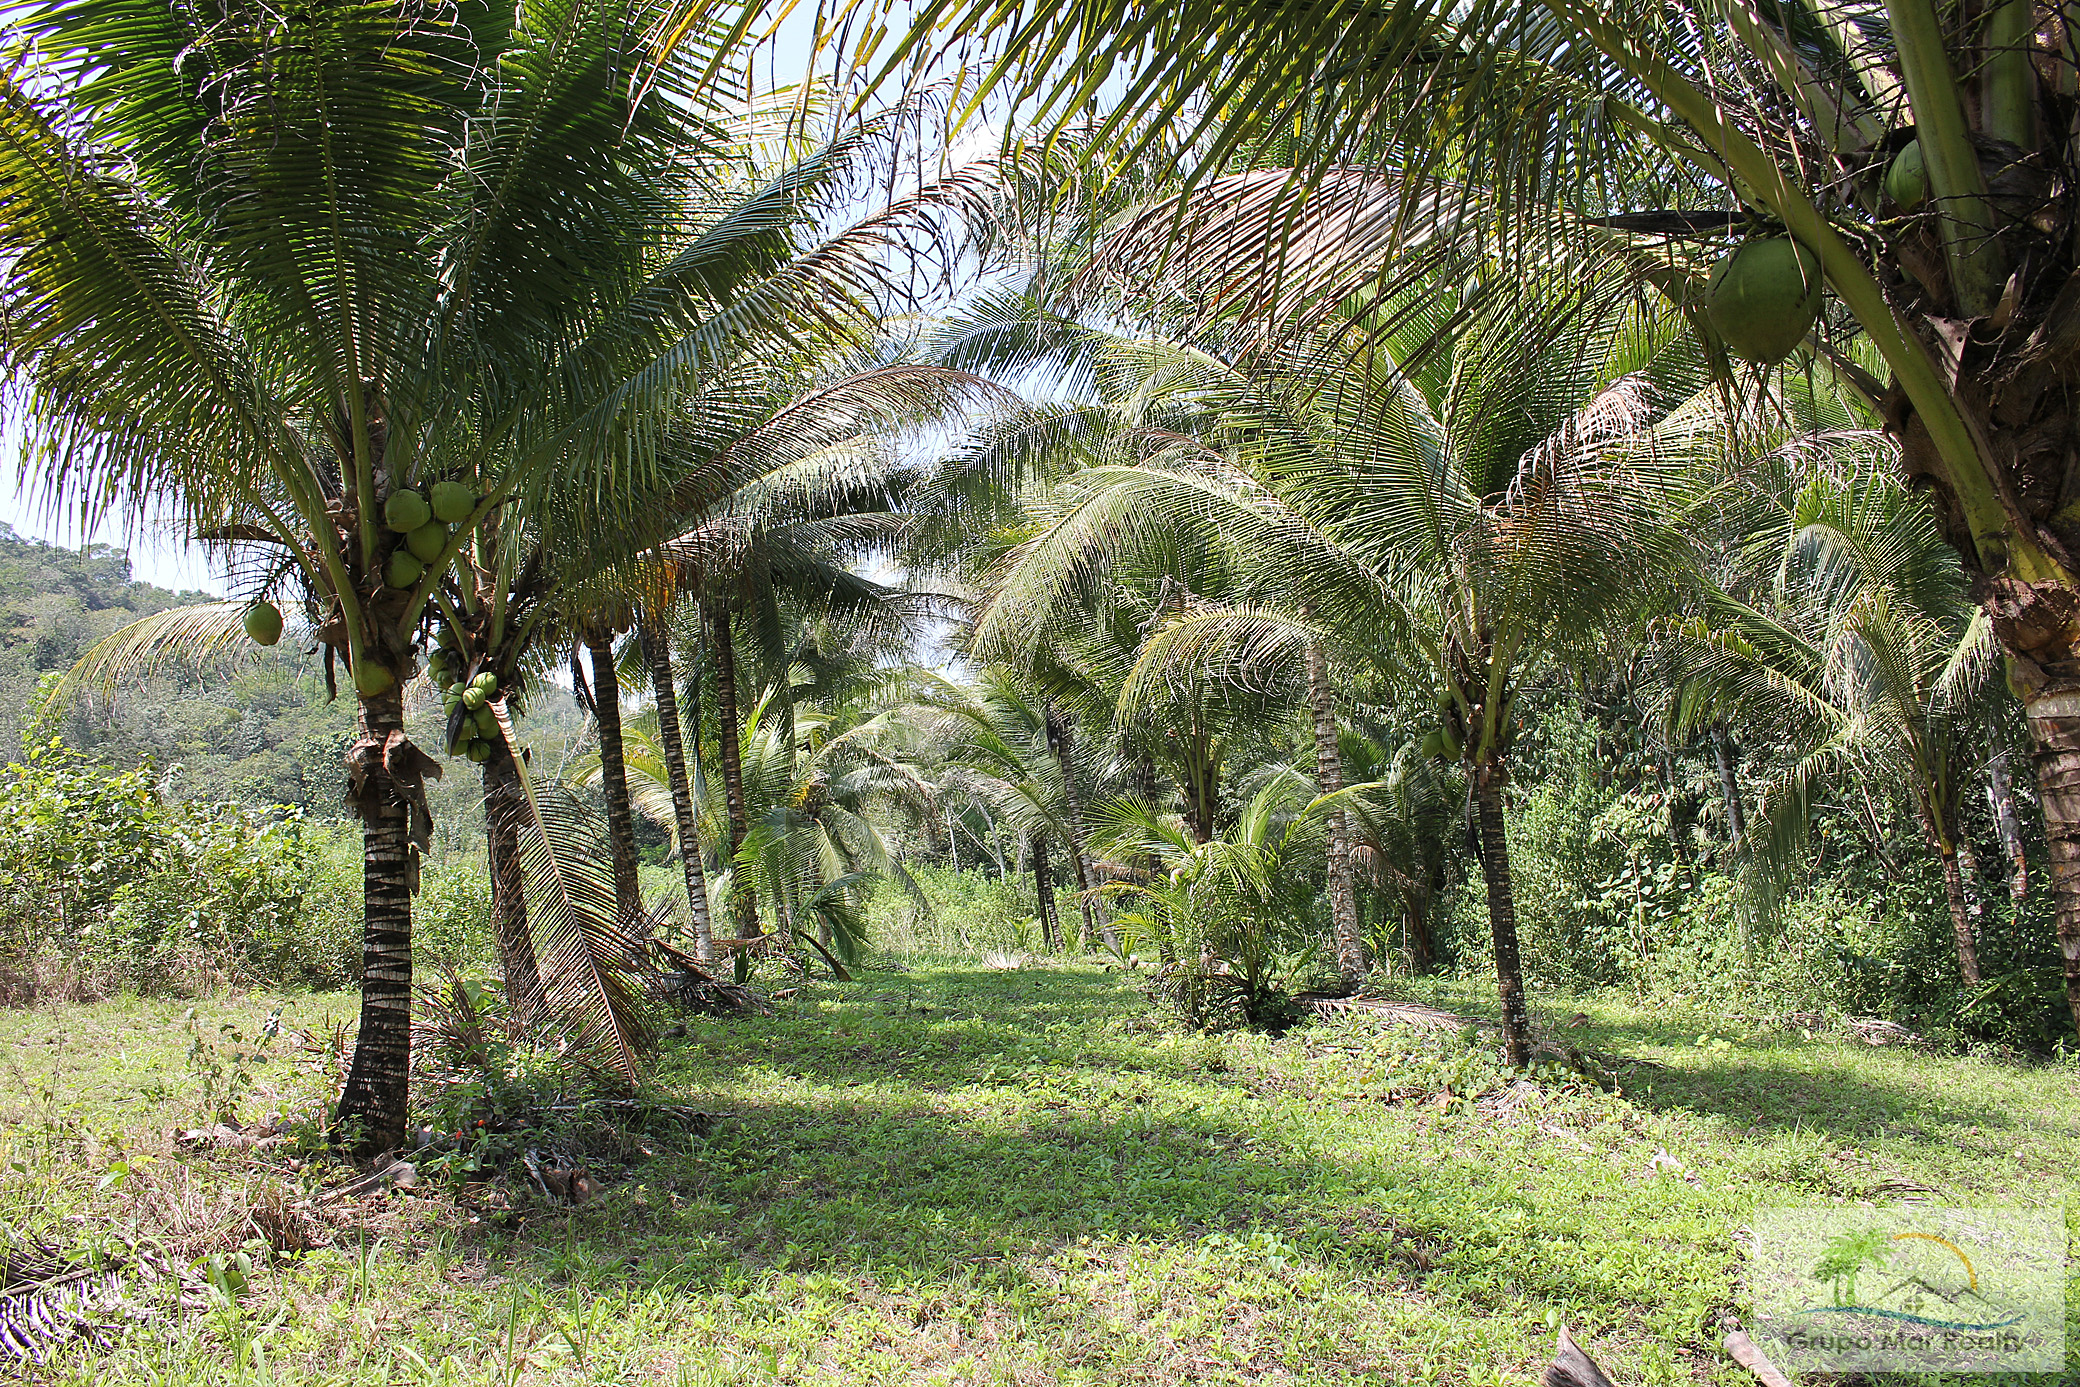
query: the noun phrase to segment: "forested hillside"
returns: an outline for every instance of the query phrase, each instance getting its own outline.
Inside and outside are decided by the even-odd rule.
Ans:
[[[256,810],[283,804],[322,820],[341,816],[342,755],[354,729],[355,709],[351,696],[328,699],[320,660],[290,640],[272,647],[247,646],[202,668],[176,659],[108,694],[94,686],[54,715],[37,716],[41,692],[97,642],[135,620],[172,607],[214,600],[197,590],[178,593],[133,579],[125,551],[102,544],[74,550],[29,539],[0,524],[0,602],[5,604],[0,649],[0,756],[16,757],[26,734],[59,735],[68,745],[120,770],[152,763],[164,797],[178,801],[235,802]],[[547,754],[555,757],[582,726],[576,703],[551,685],[531,724]],[[473,845],[478,795],[470,776],[434,789],[448,838],[455,846]]]

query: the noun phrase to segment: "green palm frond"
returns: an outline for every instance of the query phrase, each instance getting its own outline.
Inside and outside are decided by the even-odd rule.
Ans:
[[[49,691],[48,706],[61,707],[91,685],[110,697],[118,686],[139,683],[174,665],[198,671],[228,657],[235,659],[253,649],[242,622],[248,606],[244,602],[218,601],[173,607],[125,625],[92,645]]]

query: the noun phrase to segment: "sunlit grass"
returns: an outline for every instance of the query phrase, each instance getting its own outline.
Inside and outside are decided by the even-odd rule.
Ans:
[[[1883,1201],[1912,1186],[1961,1203],[2068,1200],[2080,1162],[2080,1102],[2072,1071],[1886,1050],[1599,997],[1548,999],[1544,1018],[1573,1042],[1658,1062],[1628,1075],[1623,1093],[1550,1086],[1503,1110],[1477,1099],[1502,1077],[1482,1050],[1358,1022],[1303,1027],[1280,1037],[1178,1035],[1156,1022],[1127,975],[1076,964],[1005,970],[944,956],[803,989],[771,1020],[696,1020],[668,1043],[657,1082],[665,1099],[725,1117],[707,1136],[645,1136],[648,1149],[595,1167],[606,1193],[577,1208],[547,1205],[516,1183],[513,1207],[437,1183],[333,1223],[330,1246],[267,1263],[240,1304],[140,1325],[51,1365],[56,1380],[80,1382],[1533,1382],[1565,1322],[1620,1382],[1748,1381],[1717,1353],[1719,1317],[1741,1313],[1740,1230],[1757,1203]],[[316,1175],[267,1157],[175,1156],[167,1131],[201,1121],[183,1007],[132,1002],[0,1016],[10,1162],[0,1209],[12,1233],[76,1249],[109,1227],[161,1238],[193,1257],[255,1236],[238,1209],[297,1197]],[[327,1058],[284,1044],[253,1069],[246,1115],[315,1110]],[[275,1003],[252,999],[197,1009],[205,1038],[227,1020],[248,1037]],[[291,1000],[291,1030],[352,1012],[351,998]],[[1471,1012],[1489,1004],[1479,987],[1440,982],[1424,995]]]

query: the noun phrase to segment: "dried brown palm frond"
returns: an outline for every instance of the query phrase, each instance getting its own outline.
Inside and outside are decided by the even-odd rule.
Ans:
[[[528,773],[523,756],[514,757],[524,791],[522,817],[516,827],[528,889],[528,925],[535,933],[542,974],[540,1027],[561,1035],[576,1056],[632,1084],[639,1081],[655,1040],[646,1016],[651,969],[648,962],[650,916],[620,915],[604,826],[587,807],[560,786],[540,784]],[[503,701],[495,704],[502,734],[510,745],[517,745]]]
[[[122,1302],[120,1271],[108,1266],[76,1264],[47,1249],[33,1247],[25,1251],[0,1254],[0,1353],[40,1366],[54,1350],[74,1340],[102,1343],[105,1326]]]

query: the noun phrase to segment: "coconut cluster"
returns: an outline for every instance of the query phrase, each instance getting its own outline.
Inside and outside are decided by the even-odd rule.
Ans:
[[[1770,366],[1790,355],[1816,327],[1822,303],[1823,274],[1820,261],[1811,249],[1779,233],[1749,236],[1717,265],[1706,288],[1706,317],[1733,356]],[[1909,216],[1920,213],[1930,197],[1930,176],[1919,140],[1906,142],[1883,167],[1882,192],[1894,211]]]
[[[430,667],[433,679],[442,692],[442,710],[449,720],[448,754],[464,756],[478,765],[490,759],[503,735],[492,701],[501,690],[496,672],[486,669],[468,675],[466,662],[451,633],[444,633],[441,644],[431,656]]]
[[[386,500],[383,513],[385,527],[403,537],[403,543],[391,553],[384,567],[384,583],[393,589],[410,589],[422,579],[428,565],[437,560],[450,542],[454,526],[471,516],[479,500],[475,491],[456,481],[437,482],[425,495],[410,489],[395,490]]]

